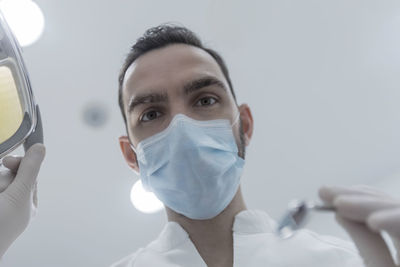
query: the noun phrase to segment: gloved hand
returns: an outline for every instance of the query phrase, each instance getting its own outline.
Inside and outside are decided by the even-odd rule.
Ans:
[[[336,219],[339,223],[348,233],[355,243],[367,267],[391,267],[396,266],[394,261],[388,248],[380,233],[382,231],[386,231],[390,236],[396,248],[398,257],[400,252],[400,200],[391,197],[371,187],[363,186],[343,187],[336,186],[332,187],[323,187],[319,190],[319,194],[322,200],[327,204],[336,208]]]
[[[0,171],[0,259],[9,247],[15,240],[26,228],[30,220],[32,214],[35,210],[37,206],[36,187],[36,180],[40,167],[45,155],[45,147],[41,144],[35,144],[28,150],[23,158],[7,157],[3,158],[3,165],[9,169]]]

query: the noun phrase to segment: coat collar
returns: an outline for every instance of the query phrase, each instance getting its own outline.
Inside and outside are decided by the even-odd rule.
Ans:
[[[238,213],[235,217],[233,227],[232,229],[234,234],[249,234],[272,233],[276,227],[276,223],[263,211],[257,210],[245,210]],[[188,233],[177,223],[171,221],[166,224],[160,234],[158,238],[149,244],[148,248],[159,252],[163,252],[168,251],[177,247],[187,241],[190,241]]]
[[[155,240],[148,245],[148,248],[159,252],[164,252],[173,249],[177,247],[181,244],[188,240],[190,240],[188,234],[178,223],[171,221],[166,224],[156,240]]]
[[[271,233],[275,231],[276,225],[275,221],[266,213],[264,211],[256,210],[244,210],[237,214],[235,218],[233,226],[233,230],[234,234],[250,234]]]

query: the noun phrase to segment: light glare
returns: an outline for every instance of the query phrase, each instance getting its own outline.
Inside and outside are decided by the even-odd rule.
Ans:
[[[43,14],[41,10],[38,5],[34,2],[30,0],[2,0],[0,3],[0,8],[6,20],[21,46],[28,46],[38,40],[43,32],[45,23]]]
[[[144,213],[154,213],[163,209],[163,204],[152,192],[148,192],[144,189],[140,180],[138,180],[133,186],[131,190],[130,198],[133,205],[136,209]]]

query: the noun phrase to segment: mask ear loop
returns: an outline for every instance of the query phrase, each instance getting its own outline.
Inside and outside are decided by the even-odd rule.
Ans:
[[[130,141],[130,146],[133,151],[135,152],[136,156],[137,159],[137,152],[135,148],[131,142]],[[140,179],[140,173],[133,169],[133,171]]]
[[[239,120],[240,116],[240,112],[238,112],[235,119],[234,118],[234,122],[230,125],[233,127]]]
[[[130,145],[130,146],[135,153],[137,153],[136,149],[135,148],[131,142]]]

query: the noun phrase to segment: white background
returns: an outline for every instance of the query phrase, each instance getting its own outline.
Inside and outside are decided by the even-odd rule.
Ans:
[[[254,137],[248,150],[246,167],[242,185],[248,207],[266,210],[276,219],[282,214],[287,202],[293,198],[316,199],[318,186],[325,184],[368,184],[377,186],[400,197],[400,1],[322,0],[230,1],[208,0],[204,1],[172,0],[167,1],[89,0],[38,0],[46,20],[46,27],[42,38],[32,46],[24,48],[24,54],[34,88],[34,92],[42,110],[47,156],[39,178],[39,213],[26,231],[9,250],[2,262],[2,266],[19,267],[31,266],[40,267],[89,267],[106,266],[144,246],[158,235],[166,220],[163,212],[151,215],[142,214],[132,207],[129,197],[130,189],[137,179],[124,162],[116,139],[125,132],[117,102],[117,75],[125,54],[137,38],[148,28],[166,22],[179,22],[198,33],[205,43],[222,54],[229,67],[239,103],[248,103],[253,112],[255,123]],[[82,120],[84,107],[92,103],[101,103],[109,112],[108,123],[103,128],[91,128]],[[335,224],[332,216],[316,216],[310,227],[318,232],[345,236]]]

